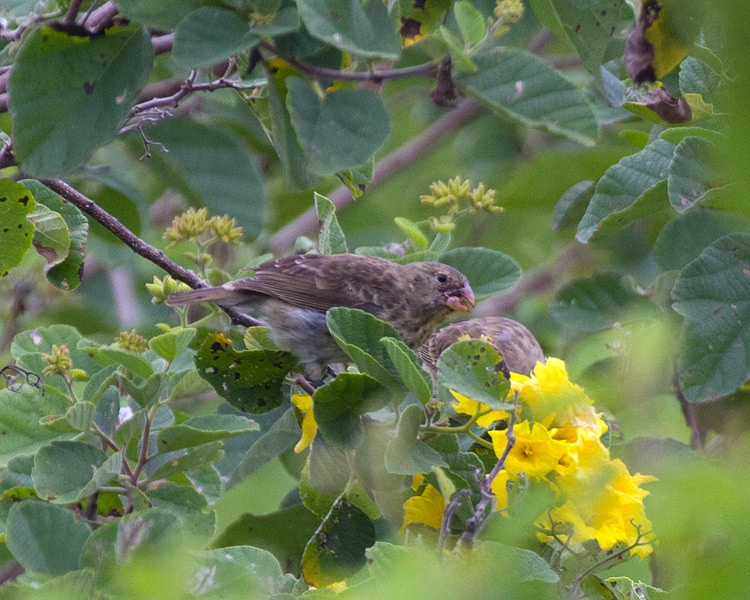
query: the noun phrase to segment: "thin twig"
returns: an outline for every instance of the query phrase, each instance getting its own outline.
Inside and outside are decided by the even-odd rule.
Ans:
[[[281,52],[269,42],[261,41],[258,46],[277,56],[294,67],[306,74],[316,78],[322,78],[343,81],[368,82],[380,83],[386,80],[397,79],[417,76],[434,77],[437,72],[438,63],[432,61],[415,66],[377,71],[373,70],[363,71],[347,71],[327,68],[301,62]]]
[[[303,375],[299,373],[295,375],[295,384],[302,389],[306,393],[311,396],[315,393],[316,389]]]
[[[64,18],[63,23],[69,26],[74,25],[83,0],[71,0],[68,10]]]
[[[135,252],[158,266],[175,278],[195,289],[209,287],[195,273],[180,266],[170,259],[161,251],[148,244],[124,226],[121,222],[101,208],[94,202],[61,180],[40,180],[45,185],[86,214],[101,224]],[[230,316],[232,323],[242,325],[247,327],[261,325],[261,322],[245,314],[234,308],[222,308]]]
[[[373,189],[377,184],[405,168],[418,159],[438,147],[441,139],[454,132],[477,115],[480,109],[479,105],[471,100],[463,100],[456,108],[442,116],[420,134],[376,163],[368,191]],[[274,253],[281,253],[292,247],[296,238],[316,228],[318,224],[316,211],[311,208],[270,237],[269,245]],[[327,196],[339,210],[354,200],[349,189],[345,186],[341,186]]]
[[[458,491],[454,496],[445,509],[441,526],[438,544],[438,550],[443,549],[450,533],[450,527],[453,516],[459,506],[462,499],[471,494],[471,490],[466,488],[465,488]]]
[[[151,426],[154,415],[147,415],[141,441],[141,446],[138,463],[132,474],[132,482],[134,486],[138,486],[138,479],[143,469],[148,461],[148,451],[149,447]]]

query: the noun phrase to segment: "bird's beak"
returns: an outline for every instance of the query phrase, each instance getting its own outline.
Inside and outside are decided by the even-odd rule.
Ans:
[[[460,312],[469,312],[475,304],[475,297],[473,291],[467,282],[462,287],[455,290],[449,291],[444,293],[446,300],[445,304],[455,311]]]

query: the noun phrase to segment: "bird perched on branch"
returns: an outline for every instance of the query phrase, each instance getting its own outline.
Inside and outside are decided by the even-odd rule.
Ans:
[[[429,371],[434,375],[438,358],[450,345],[464,339],[483,339],[496,348],[510,371],[526,375],[530,375],[538,361],[545,361],[542,349],[533,334],[523,325],[511,319],[500,317],[484,317],[455,322],[442,328],[430,337],[426,343],[419,348],[419,355]]]
[[[218,287],[200,289],[173,294],[166,300],[169,307],[206,302],[211,302],[223,307],[234,307],[261,318],[270,326],[272,338],[279,346],[296,354],[305,366],[308,376],[319,380],[323,367],[329,363],[349,360],[327,331],[325,312],[331,307],[344,307],[361,309],[393,325],[409,346],[416,349],[431,335],[451,311],[468,312],[474,304],[474,295],[466,277],[454,268],[436,262],[418,262],[402,265],[378,258],[348,254],[330,255],[313,255],[309,254],[282,258],[266,262],[254,269],[254,276],[230,282]]]

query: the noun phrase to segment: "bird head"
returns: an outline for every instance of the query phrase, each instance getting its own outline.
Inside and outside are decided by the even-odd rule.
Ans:
[[[469,312],[475,303],[475,297],[467,279],[462,273],[450,266],[434,262],[418,262],[408,264],[404,267],[409,273],[414,290],[422,301],[440,307],[447,308],[452,311]]]

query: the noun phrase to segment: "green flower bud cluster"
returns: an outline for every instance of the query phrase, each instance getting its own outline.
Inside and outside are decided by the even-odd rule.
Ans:
[[[519,21],[523,17],[525,9],[522,0],[497,0],[493,13],[496,19],[505,23],[514,23]]]
[[[53,344],[51,354],[43,354],[42,359],[49,364],[43,370],[43,375],[53,375],[68,376],[72,368],[72,362],[67,345],[58,346]]]
[[[492,189],[485,189],[484,183],[480,183],[472,190],[470,180],[463,180],[457,176],[446,183],[439,181],[430,184],[431,195],[420,195],[420,201],[424,204],[428,204],[435,207],[448,206],[447,214],[437,217],[430,217],[430,223],[433,230],[442,233],[448,233],[454,229],[456,217],[466,213],[475,213],[481,211],[493,213],[502,212],[503,208],[495,205],[496,190]]]
[[[190,208],[181,215],[174,217],[172,224],[163,235],[163,239],[169,242],[167,247],[171,247],[177,243],[188,240],[192,242],[198,241],[199,237],[207,232],[222,242],[237,245],[241,244],[242,228],[236,226],[236,219],[230,219],[227,214],[221,217],[213,216],[209,218],[207,208],[198,209]]]
[[[171,276],[167,275],[162,280],[155,276],[152,283],[146,284],[146,288],[152,295],[152,303],[158,305],[163,304],[169,295],[177,292],[186,291],[191,289],[187,284],[175,280]]]
[[[145,352],[148,348],[147,340],[138,334],[134,328],[131,332],[122,331],[115,340],[115,342],[120,348],[138,353]],[[154,284],[146,284],[150,286]]]

